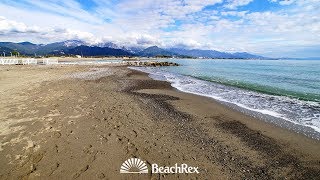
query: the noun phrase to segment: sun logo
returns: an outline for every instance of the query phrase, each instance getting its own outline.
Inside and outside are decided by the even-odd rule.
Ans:
[[[121,165],[120,169],[120,173],[148,173],[148,168],[146,164],[146,163],[141,160],[137,158],[131,158],[127,160]]]

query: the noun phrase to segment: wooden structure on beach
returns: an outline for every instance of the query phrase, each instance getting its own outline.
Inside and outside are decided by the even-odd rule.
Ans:
[[[43,64],[45,65],[58,64],[58,59],[52,58],[44,58],[40,59],[30,58],[0,58],[0,64],[3,65],[30,65]]]

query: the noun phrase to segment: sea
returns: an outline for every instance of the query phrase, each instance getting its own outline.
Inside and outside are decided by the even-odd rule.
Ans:
[[[320,140],[320,60],[260,60],[256,59],[246,60],[233,59],[235,60],[217,59],[171,59],[165,61],[176,62],[182,66],[158,67],[131,67],[131,68],[148,73],[150,77],[156,80],[168,81],[175,88],[181,91],[208,97],[220,102],[232,108],[284,128],[290,129],[298,133],[300,133],[312,138]],[[164,61],[160,59],[157,61]]]

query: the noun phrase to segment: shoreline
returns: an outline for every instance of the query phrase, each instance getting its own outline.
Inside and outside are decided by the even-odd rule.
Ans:
[[[303,139],[310,139],[310,140],[315,142],[319,142],[319,140],[308,136],[307,135],[298,133],[291,129],[282,127],[277,124],[273,123],[269,121],[271,119],[263,119],[266,117],[259,117],[252,115],[257,113],[263,116],[267,116],[264,114],[246,109],[241,107],[239,107],[235,104],[230,103],[226,102],[220,101],[216,99],[198,94],[191,93],[187,92],[184,92],[172,86],[170,82],[158,80],[155,80],[150,77],[149,78],[149,74],[141,71],[136,70],[132,70],[134,71],[138,74],[142,73],[143,75],[141,76],[147,76],[143,78],[149,79],[156,82],[161,82],[167,83],[166,88],[158,89],[154,90],[152,87],[152,90],[148,89],[149,88],[143,89],[138,91],[144,93],[149,93],[153,94],[157,93],[164,94],[168,94],[172,93],[176,95],[179,94],[182,96],[189,96],[192,98],[200,99],[207,102],[211,103],[215,106],[221,106],[218,108],[224,109],[224,111],[226,111],[231,114],[236,114],[237,116],[241,116],[248,120],[241,121],[241,122],[246,123],[253,123],[256,129],[264,132],[266,132],[261,129],[259,129],[259,126],[264,127],[262,128],[274,129],[282,131],[289,134],[294,134],[301,137]],[[272,120],[276,120],[276,117],[271,116]],[[169,91],[167,90],[174,91],[169,93],[167,92],[162,92],[165,91]],[[241,110],[249,111],[249,115],[248,113]],[[278,120],[288,122],[283,119]],[[290,122],[289,121],[290,125],[295,124],[291,122]]]
[[[162,80],[160,77],[159,81],[164,81],[170,83],[173,88],[180,92],[193,94],[196,95],[212,99],[217,102],[237,111],[253,117],[265,122],[270,123],[279,127],[295,132],[295,133],[302,134],[310,138],[320,141],[320,132],[318,131],[319,127],[313,126],[303,125],[296,122],[287,118],[275,115],[272,115],[277,112],[272,112],[266,113],[259,109],[254,109],[238,103],[234,103],[230,101],[213,97],[207,94],[203,94],[195,92],[193,92],[176,87],[173,86],[171,81],[166,80]],[[129,69],[131,69],[146,73],[147,73],[149,77],[155,80],[158,80],[158,79],[152,76],[156,76],[150,71],[133,67],[129,67]],[[207,81],[193,77],[191,77],[201,81],[212,83],[209,81]],[[227,87],[238,88],[238,87],[231,86],[223,84],[220,84]],[[183,76],[188,77],[190,76],[184,75],[180,75]],[[260,93],[260,92],[253,91],[253,92]],[[252,91],[253,90],[249,90],[245,89],[248,91]]]
[[[148,75],[148,73],[137,71],[139,72],[135,72],[139,77],[141,72],[144,77],[142,77],[152,81],[156,84],[161,84],[159,89],[159,85],[155,85],[156,87],[149,86],[145,87],[138,83],[138,88],[134,90],[144,95],[141,96],[150,95],[162,95],[179,98],[172,100],[176,103],[171,103],[171,99],[166,106],[171,104],[175,110],[183,110],[182,113],[187,113],[187,115],[196,116],[207,115],[202,118],[208,118],[208,113],[213,109],[217,109],[220,111],[218,116],[209,117],[208,119],[222,121],[227,120],[227,122],[223,122],[221,126],[218,122],[218,127],[236,136],[246,143],[251,148],[255,149],[261,153],[277,155],[277,153],[281,153],[282,149],[289,152],[293,149],[309,154],[313,154],[313,158],[318,159],[320,158],[320,156],[315,154],[314,153],[320,150],[319,141],[305,136],[284,128],[276,126],[270,122],[266,122],[251,116],[245,114],[235,109],[231,109],[230,106],[221,103],[211,98],[199,95],[183,92],[171,86],[170,82],[164,81],[152,80]],[[174,101],[187,100],[191,103],[198,103],[193,105],[189,104],[186,107],[185,102],[176,102]],[[193,110],[200,111],[200,114],[192,112]],[[289,147],[284,147],[283,144],[289,145]],[[223,112],[222,118],[221,120],[220,113]],[[307,144],[301,144],[301,142],[305,142]],[[187,138],[188,141],[193,138]],[[205,111],[201,109],[205,107]],[[294,144],[294,147],[290,146]]]
[[[304,136],[259,120],[232,109],[209,98],[182,92],[175,89],[167,82],[153,80],[145,73],[128,69],[127,67],[95,66],[72,66],[60,65],[47,67],[27,66],[0,67],[3,94],[0,115],[0,127],[2,131],[0,135],[0,162],[0,175],[0,179],[45,178],[55,179],[59,178],[104,179],[158,179],[162,178],[173,179],[200,178],[231,179],[256,178],[260,179],[287,178],[311,179],[319,177],[320,142]],[[119,174],[119,168],[125,159],[137,157],[147,162],[148,166],[153,163],[170,166],[176,163],[185,163],[199,167],[200,174],[149,174],[143,175],[135,174],[131,175]]]

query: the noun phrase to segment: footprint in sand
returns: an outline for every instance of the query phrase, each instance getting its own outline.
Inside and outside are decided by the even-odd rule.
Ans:
[[[127,152],[125,153],[130,154],[136,154],[137,150],[138,152],[138,148],[136,148],[136,146],[132,143],[128,142],[128,144],[126,150]]]
[[[59,110],[55,109],[53,110],[48,111],[51,112],[44,117],[54,117],[62,115],[61,114]]]
[[[56,131],[53,133],[53,137],[58,138],[60,138],[62,134],[60,133],[62,132]]]
[[[49,175],[50,177],[53,173],[54,174],[55,171],[59,168],[60,164],[59,162],[55,163],[51,168],[51,173],[50,171]]]
[[[88,165],[85,166],[78,171],[80,172],[78,172],[73,175],[73,179],[75,179],[81,176],[81,174],[88,170],[90,166]]]

